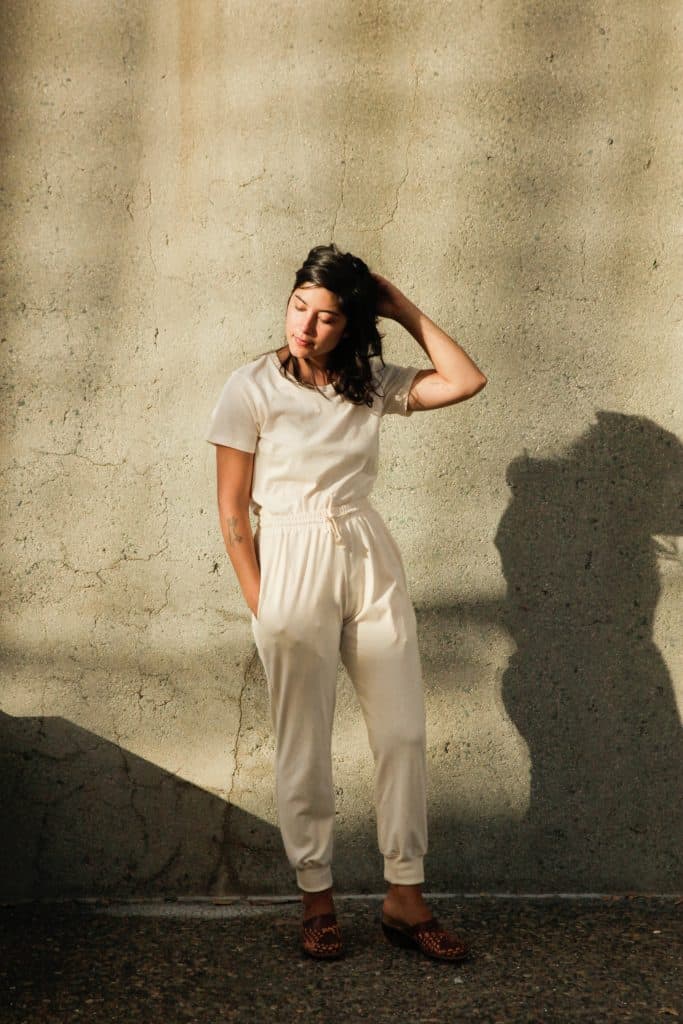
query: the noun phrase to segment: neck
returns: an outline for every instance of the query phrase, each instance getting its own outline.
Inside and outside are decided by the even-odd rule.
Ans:
[[[326,368],[327,364],[327,356],[325,355],[318,359],[306,358],[292,356],[298,366],[300,376],[302,381],[320,386],[325,385],[330,382],[330,376]],[[290,356],[290,349],[287,347],[278,354],[283,362]]]
[[[312,384],[325,385],[329,382],[329,375],[326,370],[324,365],[309,359],[301,358],[297,359],[302,380]]]

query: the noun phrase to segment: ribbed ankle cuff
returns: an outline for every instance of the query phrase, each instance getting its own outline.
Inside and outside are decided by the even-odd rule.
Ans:
[[[419,857],[409,861],[399,861],[385,858],[384,863],[384,877],[387,882],[394,884],[399,884],[410,885],[423,883],[425,879],[424,870],[423,858]]]
[[[298,888],[307,892],[318,892],[332,887],[333,883],[331,868],[327,866],[301,868],[296,870]]]

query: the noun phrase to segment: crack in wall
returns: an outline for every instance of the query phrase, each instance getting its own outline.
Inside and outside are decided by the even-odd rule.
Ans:
[[[156,872],[138,880],[146,885],[158,881],[163,875],[167,873],[180,856],[182,852],[182,843],[178,842],[167,859]]]
[[[119,734],[114,725],[113,730],[119,752],[121,756],[124,775],[130,790],[130,807],[141,828],[143,844],[143,857],[147,857],[149,853],[149,837],[146,818],[136,805],[135,801],[136,789],[136,783],[125,751],[121,745]]]
[[[161,695],[155,696],[154,690],[150,693],[145,691],[142,681],[134,694],[137,698],[138,712],[141,720],[150,706],[156,711],[160,711],[176,701],[177,697],[176,689],[171,682],[169,674],[147,673],[138,666],[138,671],[143,680],[147,677],[153,678],[160,683],[164,683],[171,692],[169,696],[163,697]]]
[[[340,192],[330,231],[330,239],[333,243],[339,215],[343,206],[346,186],[347,166],[347,155],[350,119],[347,113],[344,124],[343,135],[341,169],[340,184],[339,188]],[[345,106],[347,112],[351,107],[350,101],[356,69],[354,64],[350,77]]]
[[[151,214],[148,219],[148,226],[146,236],[148,252],[148,256],[153,268],[154,272],[158,274],[158,268],[154,257],[153,250],[152,234],[154,222],[154,218]],[[150,209],[153,203],[152,187],[151,182],[147,182],[148,198],[147,209]]]
[[[340,194],[337,206],[335,211],[330,233],[330,240],[334,241],[338,217],[344,202],[344,195],[346,179],[347,165],[347,135],[345,131],[343,143],[342,168],[340,187]]]
[[[239,768],[238,754],[243,720],[243,700],[249,681],[252,670],[258,660],[258,650],[254,647],[245,667],[242,684],[238,698],[238,721],[233,749],[233,766],[223,814],[222,831],[216,865],[209,880],[209,892],[216,894],[224,894],[229,887],[236,891],[239,887],[238,877],[229,855],[230,848],[235,845],[246,846],[241,842],[236,844],[230,837],[231,814],[233,806],[232,799],[236,776]]]
[[[169,543],[166,535],[169,521],[168,504],[168,498],[165,491],[162,478],[159,483],[163,505],[163,522],[160,534],[160,539],[164,546],[163,550],[168,550]],[[169,575],[164,567],[164,582],[165,586],[164,599],[158,608],[150,609],[150,618],[154,615],[159,615],[163,610],[169,606],[169,596],[171,588],[171,583]]]
[[[70,457],[75,457],[86,461],[92,465],[99,467],[119,468],[128,464],[126,458],[118,462],[98,462],[90,457],[80,453],[75,449],[63,452],[46,450],[34,448],[32,451],[37,454],[57,457],[61,458]],[[132,467],[134,472],[139,472]],[[139,475],[144,475],[144,473],[139,473]]]
[[[162,548],[145,556],[126,555],[125,553],[120,557],[96,570],[75,567],[63,558],[44,558],[35,560],[27,567],[25,574],[30,573],[36,567],[43,565],[57,565],[77,575],[96,576],[104,586],[108,586],[107,581],[98,576],[100,572],[109,571],[126,561],[137,561],[148,562],[164,553],[169,547],[168,541]]]
[[[408,177],[410,168],[409,159],[412,140],[412,127],[417,104],[417,97],[419,82],[419,71],[415,68],[415,72],[410,112],[408,116],[407,131],[407,136],[404,157],[404,172],[396,188],[393,208],[388,218],[380,226],[379,230],[383,231],[389,224],[393,222],[399,206],[401,191]]]
[[[255,646],[245,668],[243,680],[238,699],[238,709],[239,715],[233,750],[233,769],[231,775],[230,784],[226,799],[230,804],[231,802],[238,766],[238,761],[239,745],[241,734],[243,719],[243,699],[249,680],[250,671],[255,661],[258,657],[258,653]]]
[[[151,784],[144,784],[135,779],[127,756],[127,752],[122,748],[120,735],[114,726],[113,730],[122,760],[124,774],[130,790],[130,808],[141,829],[143,843],[142,858],[150,857],[150,838],[147,826],[147,819],[136,803],[136,797],[139,790],[148,790],[161,789],[165,783],[165,779]],[[181,856],[184,843],[180,839],[160,867],[150,873],[144,874],[138,872],[136,867],[136,882],[146,885],[156,882],[169,871],[172,866]],[[176,806],[178,797],[177,782],[176,778],[173,783]]]
[[[138,476],[144,477],[157,468],[156,464],[151,463],[143,469],[138,469],[126,456],[119,461],[109,462],[99,462],[89,456],[78,451],[78,446],[66,451],[57,451],[34,448],[29,449],[31,453],[59,458],[74,457],[85,461],[94,466],[104,468],[120,468],[124,466]],[[19,468],[24,468],[20,460],[16,460],[15,465]],[[13,465],[0,472],[9,472],[14,469]],[[27,466],[31,466],[31,460],[27,460]],[[110,385],[114,388],[118,385]]]
[[[266,169],[264,166],[259,174],[242,182],[238,182],[238,188],[242,189],[248,187],[256,182],[260,181],[265,177],[266,173]]]

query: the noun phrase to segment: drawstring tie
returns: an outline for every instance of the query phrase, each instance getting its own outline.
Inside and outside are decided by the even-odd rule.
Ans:
[[[347,510],[340,509],[333,511],[333,504],[330,498],[327,506],[323,512],[323,516],[327,523],[336,544],[344,547],[344,542],[337,522],[337,518],[345,514]]]
[[[257,529],[285,528],[299,524],[316,523],[325,523],[333,539],[336,546],[347,547],[337,521],[343,516],[368,512],[372,510],[372,506],[366,498],[358,499],[352,503],[335,505],[333,498],[329,497],[325,506],[315,509],[304,509],[280,515],[261,508],[257,511],[258,524]]]

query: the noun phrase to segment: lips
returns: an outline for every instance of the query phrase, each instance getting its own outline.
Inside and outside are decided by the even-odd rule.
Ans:
[[[294,339],[296,343],[303,347],[311,347],[314,343],[300,338],[294,335]]]

